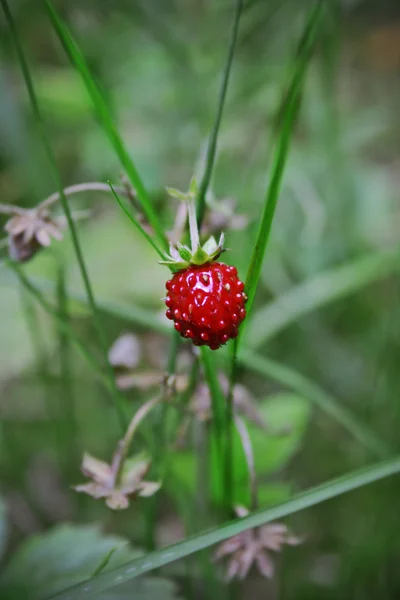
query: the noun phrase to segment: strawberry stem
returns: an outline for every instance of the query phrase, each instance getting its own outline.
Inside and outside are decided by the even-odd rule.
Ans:
[[[188,215],[191,244],[192,253],[195,254],[200,245],[199,233],[196,214],[196,208],[195,203],[193,198],[188,203]]]

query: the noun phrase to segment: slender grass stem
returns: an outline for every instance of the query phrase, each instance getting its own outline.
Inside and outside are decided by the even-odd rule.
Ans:
[[[56,308],[55,308],[45,300],[41,293],[29,280],[22,272],[22,271],[16,264],[9,261],[8,264],[15,272],[19,280],[24,287],[37,301],[47,313],[54,317],[59,328],[66,334],[89,364],[92,368],[92,370],[101,378],[108,390],[110,384],[109,380],[98,361],[86,347],[77,335],[69,323],[64,321],[59,314]]]
[[[243,6],[243,0],[236,0],[236,5],[233,26],[226,64],[224,72],[219,97],[217,111],[207,150],[205,169],[199,188],[197,199],[197,218],[199,231],[201,229],[201,225],[205,214],[206,198],[207,191],[211,180],[215,159],[219,131],[222,118],[231,69],[233,61],[234,53],[238,35],[239,24]]]
[[[168,443],[166,427],[167,423],[167,411],[171,408],[167,402],[162,402],[154,424],[155,434],[153,441],[152,455],[154,464],[162,472],[166,472],[167,468],[167,462],[169,458],[169,453],[165,452],[165,448],[168,447]],[[159,497],[156,495],[148,499],[146,506],[146,546],[148,550],[154,550],[156,543],[155,537],[156,531],[156,518],[159,505]],[[180,343],[180,335],[174,330],[171,335],[169,349],[166,364],[165,375],[167,379],[175,374]],[[168,383],[166,382],[163,393],[163,398],[165,401],[169,392],[167,388]]]
[[[245,288],[248,298],[246,308],[248,315],[241,327],[239,343],[243,335],[254,301],[263,262],[272,226],[274,216],[280,192],[283,176],[288,156],[294,128],[299,110],[302,85],[315,42],[322,8],[322,2],[318,2],[309,15],[304,32],[298,45],[298,49],[288,88],[284,93],[281,103],[281,117],[282,121],[280,133],[273,159],[270,178],[266,193],[263,212],[257,237],[248,269]]]
[[[66,600],[71,597],[75,600],[97,597],[100,593],[113,588],[147,572],[161,567],[230,538],[248,529],[255,528],[312,507],[388,477],[400,474],[400,456],[398,455],[388,460],[380,462],[346,474],[328,481],[297,494],[287,501],[275,506],[259,510],[245,517],[229,522],[147,555],[122,566],[71,587],[53,596],[54,600]],[[90,591],[86,590],[90,584]]]
[[[389,453],[386,443],[379,439],[376,434],[352,415],[352,413],[342,406],[326,392],[315,383],[289,367],[266,358],[249,351],[242,351],[239,357],[239,362],[254,372],[278,382],[303,396],[312,402],[317,406],[331,418],[342,425],[356,439],[367,448],[375,455],[380,457],[387,456]]]
[[[13,40],[25,82],[27,90],[39,133],[50,164],[65,216],[70,230],[74,248],[80,269],[93,319],[102,350],[106,371],[109,377],[111,394],[120,420],[121,428],[125,427],[126,419],[123,401],[116,386],[114,374],[108,359],[108,350],[106,337],[101,322],[85,262],[70,208],[65,195],[54,152],[48,137],[37,98],[30,72],[15,23],[9,8],[7,0],[0,0]]]
[[[95,191],[107,193],[110,193],[110,188],[109,184],[98,182],[83,182],[85,183],[76,184],[67,187],[63,189],[63,196],[68,197],[77,194],[91,191]],[[40,203],[41,207],[48,207],[61,200],[61,194],[57,191],[48,197]],[[130,198],[130,194],[127,189],[121,186],[114,186],[114,190],[119,194]]]
[[[41,380],[43,388],[43,394],[48,418],[51,424],[52,440],[54,445],[58,466],[61,466],[63,461],[63,452],[60,416],[60,404],[58,396],[53,394],[49,386],[49,369],[48,367],[49,357],[44,344],[43,333],[39,320],[36,308],[32,303],[25,289],[21,286],[21,299],[28,331],[32,348],[33,355],[35,358],[37,373]]]
[[[166,251],[168,248],[168,243],[156,211],[152,205],[148,193],[140,176],[125,146],[121,136],[114,124],[102,92],[90,71],[88,64],[71,34],[50,0],[44,0],[50,19],[57,34],[70,59],[80,74],[88,92],[101,125],[122,165],[134,189],[137,198],[149,223],[154,229],[156,237]]]
[[[79,430],[78,421],[75,410],[75,399],[72,384],[73,375],[72,371],[70,347],[70,339],[66,331],[58,328],[59,333],[58,338],[59,364],[61,381],[61,389],[62,407],[64,418],[64,433],[63,437],[64,445],[65,466],[68,474],[70,464],[75,464],[80,453],[80,445],[78,440]],[[68,301],[66,291],[66,277],[65,266],[62,261],[62,257],[58,257],[57,278],[57,311],[62,321],[68,324],[69,320],[68,309]]]
[[[154,241],[151,236],[142,226],[127,207],[121,201],[117,194],[116,189],[109,181],[108,183],[109,189],[110,189],[115,199],[123,211],[145,239],[153,248],[161,258],[163,260],[165,260],[165,256]]]

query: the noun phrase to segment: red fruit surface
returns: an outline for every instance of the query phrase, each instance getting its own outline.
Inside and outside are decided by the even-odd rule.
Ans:
[[[225,344],[229,339],[237,337],[239,326],[246,316],[245,303],[247,298],[243,291],[245,286],[238,278],[236,268],[222,263],[215,262],[199,266],[192,266],[176,273],[166,284],[168,294],[165,300],[167,307],[166,316],[175,322],[175,328],[182,337],[191,339],[195,345],[207,345],[212,349],[216,349]]]

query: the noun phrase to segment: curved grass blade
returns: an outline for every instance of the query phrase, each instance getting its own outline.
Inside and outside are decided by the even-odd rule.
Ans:
[[[207,150],[204,173],[200,184],[196,202],[197,206],[197,215],[198,227],[200,228],[204,217],[206,204],[206,196],[212,174],[216,152],[218,135],[222,117],[233,59],[238,33],[239,23],[243,8],[243,0],[236,0],[236,6],[233,26],[230,44],[228,51],[228,56],[223,76],[216,115]]]
[[[331,396],[315,383],[296,371],[286,366],[279,363],[258,355],[250,351],[242,351],[239,356],[239,362],[254,372],[267,377],[279,383],[303,396],[315,404],[320,409],[350,432],[355,439],[356,439],[377,456],[382,457],[387,456],[389,451],[384,442],[377,438],[375,433],[353,416],[347,409],[340,405],[336,399]]]
[[[130,580],[145,573],[163,566],[221,542],[248,529],[260,526],[277,519],[283,518],[293,514],[390,476],[400,473],[400,455],[391,459],[350,473],[334,479],[296,495],[291,499],[277,506],[258,511],[246,517],[222,525],[214,529],[192,537],[178,543],[135,560],[121,567],[80,584],[72,587],[52,597],[58,600],[77,600],[94,597],[98,594]]]
[[[55,155],[47,134],[45,125],[38,102],[33,82],[25,55],[13,17],[9,8],[7,0],[0,0],[1,5],[10,31],[21,68],[39,134],[49,162],[66,218],[71,235],[74,248],[88,300],[93,317],[94,324],[103,353],[106,370],[109,378],[111,394],[120,422],[122,429],[125,429],[125,415],[122,400],[115,383],[114,375],[108,360],[107,344],[101,321],[99,317],[90,280],[69,205],[65,195],[60,173],[58,169]]]
[[[92,101],[98,119],[122,165],[136,193],[144,213],[150,224],[154,229],[157,238],[164,249],[168,250],[168,244],[156,212],[153,207],[145,187],[137,170],[124,144],[122,139],[113,122],[107,104],[99,87],[91,73],[88,64],[78,46],[50,0],[44,0],[52,24],[63,46],[82,78],[84,84]]]
[[[146,231],[118,196],[113,186],[109,180],[108,183],[109,186],[115,199],[123,211],[138,230],[142,234],[146,240],[153,248],[161,258],[163,260],[165,260],[165,257],[163,253],[158,247],[152,238]]]
[[[289,151],[291,139],[299,108],[302,85],[315,42],[323,4],[319,1],[309,16],[304,33],[300,42],[288,90],[284,94],[281,112],[281,129],[274,155],[270,181],[266,194],[262,220],[246,277],[246,291],[248,298],[246,309],[249,314],[252,308],[256,292],[274,215],[278,199],[285,166]],[[242,325],[241,335],[248,320],[247,318]]]
[[[245,336],[245,347],[257,348],[278,334],[286,327],[309,313],[359,290],[367,285],[392,273],[400,270],[399,251],[394,252],[374,253],[352,261],[344,265],[327,270],[296,286],[261,309],[255,314],[249,324]]]

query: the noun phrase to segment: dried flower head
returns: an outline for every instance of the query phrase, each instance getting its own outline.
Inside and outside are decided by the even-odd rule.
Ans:
[[[67,223],[65,217],[52,217],[48,208],[43,203],[32,209],[24,209],[19,207],[4,205],[0,205],[0,212],[14,215],[6,223],[4,228],[8,235],[9,257],[16,262],[25,262],[34,256],[41,248],[50,246],[52,239],[59,241],[63,239],[62,229],[66,227]],[[73,214],[74,220],[89,216],[87,211],[80,211]]]
[[[151,462],[145,454],[141,453],[125,460],[120,474],[119,475],[114,462],[110,465],[87,454],[84,455],[81,469],[84,475],[93,480],[87,483],[74,486],[75,491],[86,493],[96,499],[105,498],[107,506],[114,510],[126,509],[129,505],[129,497],[149,497],[158,491],[161,486],[161,482],[155,482],[145,481],[144,478],[148,472],[151,466]]]
[[[235,578],[242,580],[245,579],[253,566],[257,568],[261,575],[269,579],[273,577],[274,573],[274,565],[272,560],[268,551],[280,552],[284,545],[297,545],[301,543],[300,539],[290,534],[286,525],[279,523],[271,523],[255,529],[249,529],[223,542],[218,548],[215,554],[215,559],[219,560],[229,557],[227,565],[226,576],[226,580],[230,581]],[[250,512],[245,508],[240,506],[235,509],[238,516],[241,517],[247,516]]]
[[[40,248],[49,246],[52,238],[60,241],[63,237],[61,229],[62,225],[60,221],[50,217],[49,211],[42,209],[27,209],[13,216],[5,225],[5,229],[9,235],[9,254],[11,259],[19,262],[23,262],[30,259]]]
[[[266,429],[266,424],[258,410],[257,406],[252,395],[246,387],[240,384],[235,384],[233,392],[233,398],[234,408],[236,412],[244,416],[250,421],[262,429]],[[208,385],[202,381],[198,386],[191,403],[190,408],[198,420],[203,421],[209,421],[212,417],[212,404]],[[229,386],[228,378],[224,374],[220,374],[219,379],[221,387],[225,395],[228,394]]]

